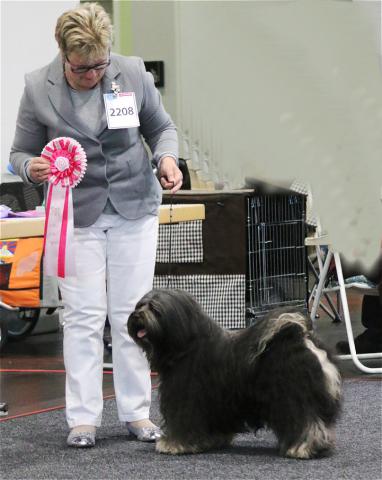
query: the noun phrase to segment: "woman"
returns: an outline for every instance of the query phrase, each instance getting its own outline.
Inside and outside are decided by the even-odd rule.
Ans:
[[[109,16],[102,7],[94,3],[89,3],[64,13],[58,18],[55,35],[61,53],[50,64],[26,76],[25,89],[20,105],[14,141],[11,152],[11,162],[14,169],[26,182],[40,184],[48,179],[50,165],[40,154],[45,145],[54,138],[63,136],[73,138],[81,144],[87,155],[87,171],[82,181],[73,191],[76,262],[77,276],[60,279],[59,284],[64,306],[64,359],[66,371],[66,415],[70,431],[67,442],[72,447],[90,447],[95,445],[96,428],[100,426],[103,406],[102,385],[103,344],[102,337],[105,318],[109,318],[113,340],[113,359],[114,383],[119,419],[127,424],[127,431],[143,441],[153,441],[160,436],[160,429],[149,420],[151,393],[150,373],[147,360],[128,335],[126,326],[129,315],[138,300],[151,289],[154,272],[158,223],[158,208],[161,202],[161,186],[153,173],[142,136],[151,150],[153,160],[157,164],[162,187],[175,193],[182,185],[182,175],[177,165],[177,141],[176,128],[163,107],[151,74],[146,73],[142,59],[134,57],[125,57],[111,53],[112,27]],[[117,129],[110,121],[110,97],[119,100],[118,92],[134,92],[137,110],[134,114],[140,126],[119,125]]]

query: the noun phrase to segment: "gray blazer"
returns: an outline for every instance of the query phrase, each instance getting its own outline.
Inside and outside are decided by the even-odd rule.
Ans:
[[[69,88],[63,74],[63,68],[61,56],[45,67],[26,75],[24,93],[20,104],[14,141],[11,150],[10,161],[17,174],[27,183],[31,183],[26,174],[26,165],[30,158],[40,156],[45,145],[54,138],[64,136],[73,138],[81,144],[87,155],[87,170],[81,183],[73,189],[74,223],[76,227],[84,227],[93,224],[102,212],[109,196],[119,214],[128,219],[135,219],[148,214],[156,214],[161,201],[161,187],[152,170],[142,135],[150,148],[155,163],[166,154],[178,158],[178,145],[176,129],[170,117],[163,108],[160,95],[155,87],[152,75],[146,72],[142,59],[135,57],[128,57],[112,54],[110,66],[106,70],[101,86],[103,93],[110,93],[112,81],[116,82],[122,91],[134,91],[136,99],[140,122],[140,128],[118,129],[108,129],[105,110],[103,113],[101,133],[96,136],[76,115],[72,102]]]

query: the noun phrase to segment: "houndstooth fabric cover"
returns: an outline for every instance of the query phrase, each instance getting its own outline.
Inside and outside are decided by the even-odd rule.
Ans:
[[[199,263],[203,262],[202,220],[197,220],[170,224],[160,224],[159,229],[156,262],[161,263]],[[171,243],[171,252],[170,250]]]
[[[302,182],[298,180],[295,180],[290,187],[290,190],[294,191],[307,197],[306,204],[306,223],[311,226],[317,227],[319,221],[313,209],[313,200],[310,185]]]
[[[154,278],[154,288],[168,288],[185,290],[191,294],[200,304],[206,313],[221,326],[228,329],[237,329],[246,327],[245,316],[245,303],[246,281],[245,275],[156,275]]]

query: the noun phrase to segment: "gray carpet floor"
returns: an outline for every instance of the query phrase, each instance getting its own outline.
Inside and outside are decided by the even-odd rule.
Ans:
[[[376,380],[346,380],[344,384],[344,403],[342,416],[337,426],[337,448],[330,457],[305,461],[282,458],[278,456],[275,438],[271,432],[263,431],[254,436],[250,433],[238,435],[230,448],[198,455],[170,456],[155,453],[153,444],[140,443],[128,437],[124,428],[117,420],[115,400],[106,400],[102,427],[98,431],[96,449],[71,449],[66,447],[65,440],[68,432],[62,410],[7,421],[0,424],[1,440],[1,478],[5,480],[18,479],[34,480],[39,479],[167,479],[213,479],[292,480],[296,479],[313,480],[382,480],[382,428],[381,405],[382,396],[381,381]],[[157,392],[153,391],[152,418],[159,421]]]

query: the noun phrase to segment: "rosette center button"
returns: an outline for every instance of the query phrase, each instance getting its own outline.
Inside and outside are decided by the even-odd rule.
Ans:
[[[54,163],[55,167],[61,172],[69,168],[70,164],[70,162],[68,158],[63,156],[59,156],[55,159]]]

